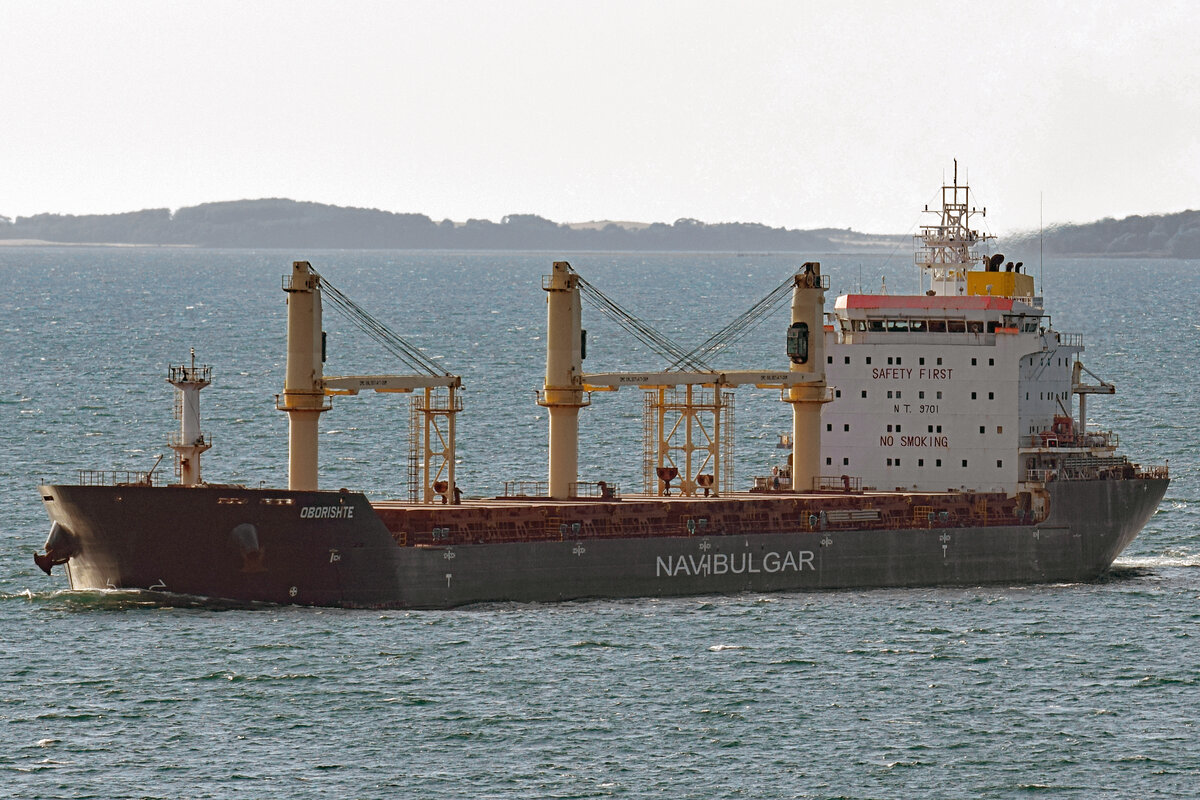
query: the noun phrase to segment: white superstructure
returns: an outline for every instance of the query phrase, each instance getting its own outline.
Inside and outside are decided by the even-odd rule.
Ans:
[[[1034,291],[1034,279],[1000,254],[984,255],[974,248],[992,238],[971,230],[968,187],[957,185],[957,168],[953,185],[943,187],[943,205],[937,225],[923,226],[917,242],[917,263],[923,269],[923,295],[849,294],[837,298],[833,312],[826,315],[826,370],[834,398],[822,414],[822,481],[835,485],[843,475],[868,488],[917,490],[974,489],[1014,492],[1036,487],[1062,469],[1092,473],[1121,463],[1114,455],[1115,437],[1105,433],[1085,434],[1085,418],[1072,419],[1072,395],[1099,392],[1112,393],[1111,384],[1082,385],[1082,336],[1056,331]]]

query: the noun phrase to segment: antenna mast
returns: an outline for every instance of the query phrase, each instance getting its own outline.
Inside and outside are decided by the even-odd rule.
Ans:
[[[942,186],[942,206],[940,210],[926,207],[925,211],[940,216],[937,224],[923,225],[915,236],[915,260],[918,267],[930,275],[930,288],[937,295],[957,295],[966,291],[966,274],[970,268],[982,262],[985,257],[974,248],[994,237],[990,235],[982,234],[970,227],[970,218],[977,213],[986,216],[986,208],[978,209],[971,206],[969,185],[958,183],[957,162],[955,158],[952,184]]]
[[[1040,191],[1039,194],[1039,294],[1044,295],[1044,272],[1043,249],[1043,196],[1044,192]]]

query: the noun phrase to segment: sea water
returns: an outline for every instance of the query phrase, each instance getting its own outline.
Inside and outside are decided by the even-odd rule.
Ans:
[[[0,247],[0,542],[0,796],[27,798],[509,798],[871,798],[922,797],[1186,798],[1200,795],[1200,495],[1196,422],[1199,271],[1196,262],[1056,259],[1033,271],[1058,331],[1084,334],[1086,366],[1118,389],[1087,404],[1093,427],[1118,433],[1123,451],[1142,464],[1170,463],[1173,482],[1158,512],[1105,578],[1089,584],[843,592],[485,606],[451,611],[377,612],[280,607],[232,608],[130,593],[70,592],[60,566],[49,579],[32,564],[49,528],[36,488],[39,480],[72,481],[78,468],[149,470],[172,470],[166,437],[176,430],[166,367],[196,359],[213,367],[213,385],[202,393],[203,429],[215,445],[202,459],[206,480],[280,486],[286,479],[286,417],[273,409],[284,379],[285,311],[280,277],[304,257],[334,285],[463,380],[465,409],[459,419],[458,480],[468,495],[497,495],[506,480],[544,478],[547,418],[534,399],[543,371],[545,308],[540,278],[562,257],[617,303],[683,345],[695,345],[780,284],[805,260],[821,260],[833,290],[914,292],[918,280],[903,256],[473,253]],[[409,410],[405,395],[340,397],[321,423],[322,486],[360,488],[374,497],[405,497]],[[581,417],[581,479],[641,486],[641,397],[628,390],[596,397]],[[736,479],[742,485],[779,459],[774,444],[790,419],[776,392],[738,389]],[[663,360],[585,305],[589,371],[662,368]],[[328,375],[407,371],[327,307]],[[776,368],[785,362],[779,314],[711,361],[723,367]]]

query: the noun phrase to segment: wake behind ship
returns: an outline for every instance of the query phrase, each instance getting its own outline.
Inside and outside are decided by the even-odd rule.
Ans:
[[[168,380],[177,388],[182,429],[172,440],[178,483],[159,486],[155,474],[81,472],[79,482],[39,487],[53,526],[38,564],[47,572],[64,563],[73,589],[142,589],[230,600],[349,607],[449,607],[479,602],[1088,580],[1103,573],[1154,513],[1169,483],[1165,467],[1143,468],[1117,453],[1116,435],[1086,427],[1086,397],[1115,391],[1081,365],[1082,338],[1055,330],[1021,265],[976,250],[989,240],[970,228],[969,189],[956,180],[944,190],[939,218],[917,236],[917,259],[929,288],[917,295],[845,294],[825,313],[826,275],[811,261],[748,312],[697,348],[683,348],[629,315],[562,261],[542,283],[547,297],[547,372],[537,402],[548,410],[550,454],[546,483],[512,482],[500,497],[463,499],[458,490],[454,446],[462,383],[369,315],[302,260],[284,280],[288,309],[288,369],[277,407],[289,415],[289,487],[272,489],[205,483],[199,458],[211,446],[201,430],[199,392],[211,382],[211,368],[192,363],[169,368]],[[359,492],[319,490],[318,424],[332,397],[365,391],[413,393],[409,499],[373,502]],[[578,416],[597,391],[641,390],[646,417],[642,492],[578,479]],[[774,390],[792,408],[791,453],[745,492],[732,486],[733,389],[740,387]],[[412,374],[325,377],[322,304],[327,301],[381,341],[413,370]],[[649,372],[587,373],[581,309],[585,299],[666,358],[668,367]],[[777,368],[722,370],[709,361],[722,346],[790,298],[790,325],[779,333],[781,364]]]

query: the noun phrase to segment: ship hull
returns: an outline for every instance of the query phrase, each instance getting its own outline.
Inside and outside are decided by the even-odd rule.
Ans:
[[[872,588],[1088,581],[1100,576],[1145,525],[1168,487],[1166,478],[1049,483],[1049,516],[1039,524],[779,532],[681,536],[640,536],[474,544],[404,546],[382,521],[364,495],[347,492],[294,492],[242,489],[124,486],[42,486],[42,496],[58,531],[55,551],[65,560],[72,588],[154,590],[223,600],[348,607],[444,608],[483,602],[548,602],[587,598],[615,598]],[[302,509],[333,509],[301,520]]]

